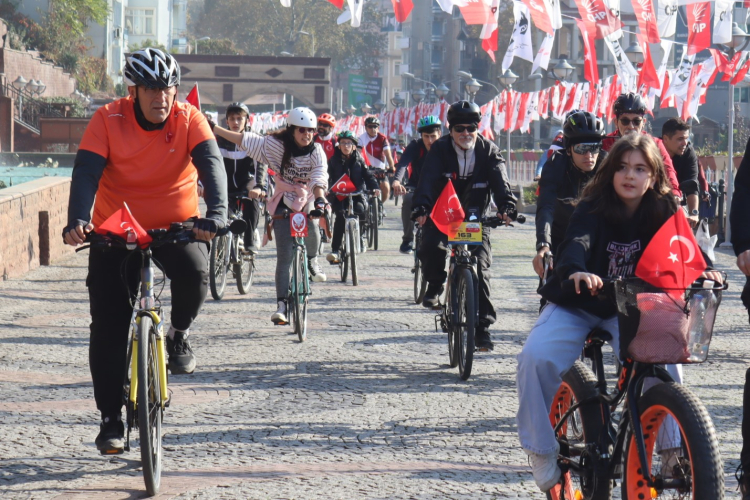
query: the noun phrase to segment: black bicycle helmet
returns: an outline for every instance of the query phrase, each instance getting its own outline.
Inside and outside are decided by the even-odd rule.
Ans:
[[[642,97],[636,93],[629,92],[619,95],[615,101],[613,108],[614,114],[619,117],[622,114],[627,113],[631,113],[643,115],[646,113],[646,104]]]
[[[244,112],[249,117],[249,111],[247,107],[244,103],[238,102],[233,102],[227,107],[225,115],[227,116],[232,113]]]
[[[355,146],[359,146],[359,142],[357,137],[356,137],[351,131],[347,130],[340,132],[337,136],[338,140],[347,139],[353,142]]]
[[[375,116],[370,116],[365,119],[365,126],[370,125],[376,125],[380,126],[380,122],[378,118]]]
[[[449,123],[450,127],[461,124],[478,124],[481,119],[481,112],[479,106],[475,103],[464,100],[462,100],[451,105],[447,113],[447,120]]]
[[[567,148],[574,145],[582,143],[588,143],[601,142],[605,134],[603,122],[593,114],[589,112],[581,110],[573,110],[566,117],[563,128],[563,147]]]
[[[155,48],[149,47],[135,52],[126,58],[126,62],[123,71],[123,76],[128,86],[133,86],[140,85],[149,88],[164,88],[180,85],[180,67],[176,60],[169,54]]]

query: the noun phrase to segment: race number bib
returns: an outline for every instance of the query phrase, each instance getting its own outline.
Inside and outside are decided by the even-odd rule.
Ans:
[[[482,224],[479,222],[464,222],[459,225],[457,230],[454,235],[448,237],[448,241],[455,244],[478,245],[482,244]]]
[[[308,235],[307,214],[300,212],[294,212],[290,217],[290,230],[292,238],[303,237],[307,237]]]

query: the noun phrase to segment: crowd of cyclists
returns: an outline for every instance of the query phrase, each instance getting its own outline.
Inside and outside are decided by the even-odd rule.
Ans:
[[[240,216],[247,222],[242,255],[251,259],[271,238],[275,241],[277,310],[270,317],[275,324],[287,324],[292,239],[289,219],[261,217],[287,211],[335,215],[327,262],[338,263],[348,203],[361,218],[367,213],[368,193],[384,204],[392,194],[401,197],[402,239],[400,253],[418,252],[427,284],[422,306],[436,309],[444,290],[447,236],[435,224],[430,215],[449,180],[468,219],[492,212],[509,225],[517,208],[499,148],[478,133],[481,111],[473,102],[459,101],[449,106],[446,124],[434,115],[419,118],[416,137],[402,150],[381,133],[376,115],[365,118],[365,133],[358,137],[346,130],[333,134],[337,118],[327,113],[317,116],[304,106],[289,111],[286,127],[263,136],[247,130],[248,107],[236,102],[226,107],[226,127],[211,122],[194,107],[176,100],[181,71],[173,56],[150,47],[130,54],[124,69],[129,95],[97,110],[81,141],[74,169],[64,242],[76,246],[124,204],[145,230],[169,227],[172,222],[192,220],[196,241],[184,246],[166,246],[153,253],[171,282],[172,306],[167,342],[168,365],[172,374],[192,374],[197,363],[189,341],[190,327],[206,298],[210,241],[227,219],[227,193],[242,191],[248,199]],[[705,179],[689,140],[690,125],[677,118],[666,121],[660,140],[646,133],[646,102],[637,94],[627,93],[615,101],[616,131],[606,136],[602,121],[589,112],[573,110],[565,118],[560,141],[556,141],[541,171],[536,218],[536,253],[530,248],[530,264],[540,277],[552,271],[541,289],[541,312],[518,358],[517,385],[519,404],[517,423],[520,444],[530,458],[536,484],[546,492],[560,480],[559,447],[548,417],[551,401],[565,373],[577,359],[588,331],[598,326],[612,333],[615,351],[618,328],[615,307],[580,291],[601,289],[605,278],[631,276],[644,250],[663,222],[683,208],[691,225],[698,225],[698,200],[706,195]],[[102,418],[96,446],[104,454],[123,452],[122,391],[128,334],[137,288],[137,266],[124,250],[91,249],[87,281],[91,305],[90,363],[96,402]],[[478,319],[475,336],[477,350],[493,350],[490,329],[497,317],[490,298],[492,251],[488,229],[483,230],[481,244],[472,247],[478,278]],[[750,276],[750,227],[740,222],[750,208],[750,143],[737,178],[732,217],[732,238],[740,271]],[[327,277],[319,261],[321,231],[313,219],[306,241],[311,282],[325,282]],[[739,483],[745,499],[750,498],[750,451],[743,449]],[[360,196],[339,198],[335,185],[346,175]],[[702,277],[721,283],[722,276],[710,264]],[[422,227],[421,247],[413,248],[415,222]],[[679,364],[667,367],[675,382],[683,381]],[[564,292],[559,282],[573,279],[575,292]],[[679,443],[664,445],[663,453],[679,454]],[[746,444],[750,439],[750,420],[742,424]],[[206,214],[199,212],[199,195],[206,201]]]

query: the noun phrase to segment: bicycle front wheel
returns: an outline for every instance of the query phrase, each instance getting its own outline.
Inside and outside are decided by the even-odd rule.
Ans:
[[[694,394],[685,387],[673,382],[656,384],[642,396],[639,402],[640,421],[643,430],[647,464],[645,471],[653,478],[655,487],[651,488],[646,483],[638,454],[635,435],[631,433],[627,438],[623,459],[622,500],[646,498],[724,499],[724,481],[723,466],[714,427],[706,408]]]
[[[563,474],[560,482],[547,493],[548,500],[574,499],[579,498],[589,500],[607,500],[611,499],[612,485],[611,480],[599,477],[595,473],[591,456],[591,447],[595,446],[604,426],[600,405],[595,401],[590,404],[582,405],[561,424],[557,432],[557,439],[562,444],[560,453],[577,466]],[[557,427],[562,418],[571,406],[580,401],[583,401],[597,396],[596,377],[579,359],[563,377],[563,381],[554,398],[551,406],[549,418],[553,427]],[[573,474],[572,470],[581,470]]]
[[[345,283],[348,276],[349,262],[349,251],[351,251],[347,248],[349,245],[349,235],[345,234],[344,242],[343,240],[339,252],[339,258],[340,278],[342,283]]]
[[[151,317],[146,315],[140,318],[138,333],[138,356],[137,375],[138,379],[137,394],[137,409],[141,456],[144,479],[147,491],[152,496],[158,493],[160,485],[162,458],[161,435],[162,411],[160,398],[161,394],[158,369],[156,337]]]
[[[295,253],[295,262],[293,290],[292,293],[293,297],[292,304],[294,320],[294,331],[298,336],[300,342],[305,342],[307,334],[307,302],[309,282],[308,279],[308,271],[304,252],[298,248]]]
[[[473,363],[473,356],[475,348],[475,337],[476,317],[477,313],[474,289],[474,279],[470,269],[465,268],[458,270],[454,297],[451,304],[455,306],[453,313],[455,319],[453,323],[456,343],[455,347],[457,351],[456,356],[458,363],[460,378],[465,381],[470,377]]]
[[[349,243],[349,247],[351,250],[349,254],[351,265],[352,282],[353,286],[357,286],[358,284],[357,255],[356,248],[359,248],[354,246],[359,244],[359,237],[358,232],[354,223],[350,223],[350,229],[348,233]]]
[[[243,295],[248,293],[252,285],[255,269],[253,256],[239,256],[242,260],[240,264],[234,264],[234,269],[233,269],[237,282],[238,292]]]
[[[227,270],[226,259],[229,248],[229,234],[223,236],[214,238],[211,244],[209,273],[210,281],[210,288],[212,296],[215,300],[221,300],[225,293],[227,277]]]

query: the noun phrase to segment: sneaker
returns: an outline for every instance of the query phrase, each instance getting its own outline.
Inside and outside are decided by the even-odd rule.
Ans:
[[[271,321],[276,325],[285,325],[289,323],[287,316],[287,304],[285,300],[279,300],[277,303],[277,310],[271,317]]]
[[[411,254],[413,253],[413,249],[412,244],[411,242],[406,241],[401,244],[399,249],[400,253],[405,254]]]
[[[196,364],[196,360],[189,342],[187,333],[174,330],[174,339],[168,334],[167,339],[168,367],[172,375],[183,374],[191,374],[195,370]]]
[[[124,452],[124,425],[120,414],[114,417],[104,417],[100,426],[100,431],[95,440],[96,447],[103,455],[116,454],[120,454]]]
[[[311,278],[313,282],[325,282],[327,279],[326,275],[322,271],[319,265],[316,258],[312,258],[314,259],[309,259],[308,263],[309,267],[309,273]]]
[[[327,253],[326,259],[329,263],[334,264],[338,264],[340,261],[340,257],[338,253],[339,252],[332,252],[328,254]]]
[[[366,253],[368,246],[367,237],[363,234],[360,239],[361,239],[361,253]]]
[[[487,327],[481,326],[477,326],[475,333],[475,346],[477,350],[485,352],[493,351],[494,345],[491,339],[489,331]]]
[[[557,464],[558,450],[547,454],[539,454],[527,451],[526,452],[530,459],[531,463],[533,476],[536,484],[542,492],[546,492],[553,488],[558,482],[561,476],[561,471]]]
[[[434,309],[440,307],[439,301],[439,297],[443,292],[443,288],[442,284],[438,285],[434,285],[429,283],[426,290],[424,298],[422,303],[424,307]]]

